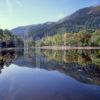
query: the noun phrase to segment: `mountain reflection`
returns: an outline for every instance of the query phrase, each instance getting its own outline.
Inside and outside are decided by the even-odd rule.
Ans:
[[[51,71],[59,71],[60,73],[64,73],[64,74],[73,78],[83,83],[92,84],[100,85],[100,50],[89,51],[83,50],[78,50],[64,51],[46,50],[42,50],[38,51],[36,50],[30,49],[27,54],[24,54],[23,50],[16,50],[4,51],[0,52],[0,70],[2,70],[4,66],[10,66],[10,64],[14,64],[21,67],[25,67],[36,68],[43,69]]]

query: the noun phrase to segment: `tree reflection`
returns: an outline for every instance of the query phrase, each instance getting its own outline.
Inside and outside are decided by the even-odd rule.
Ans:
[[[8,66],[12,63],[16,64],[17,66],[24,67],[26,67],[24,66],[34,68],[36,67],[40,69],[44,69],[50,71],[58,71],[79,81],[82,82],[90,84],[93,84],[100,85],[100,50],[93,51],[81,50],[75,50],[65,51],[57,50],[59,51],[53,50],[40,50],[40,52],[38,52],[36,48],[36,50],[32,50],[30,48],[27,55],[23,55],[23,51],[16,51],[12,50],[8,51],[4,51],[0,52],[0,71],[2,70],[4,66]]]
[[[99,50],[93,51],[81,50],[77,50],[63,51],[45,50],[44,53],[47,57],[49,60],[54,60],[58,62],[69,63],[77,63],[81,65],[94,64],[99,65],[100,63],[100,58],[99,60],[100,55],[100,51]]]
[[[16,50],[18,51],[14,50],[4,50],[0,52],[0,72],[1,74],[1,70],[5,67],[3,66],[9,67],[12,62],[13,64],[13,60],[14,62],[18,57],[19,56],[21,51]]]
[[[47,59],[46,62],[41,62],[41,68],[43,68],[49,70],[55,70],[65,74],[72,77],[77,80],[84,83],[93,84],[100,85],[100,78],[99,80],[100,76],[100,51],[98,50],[95,51],[91,50],[93,51],[88,50],[90,51],[79,50],[63,51],[48,50],[44,50],[42,51]],[[42,59],[44,58],[40,58]],[[40,60],[42,61],[44,60]],[[44,67],[45,66],[47,67]]]

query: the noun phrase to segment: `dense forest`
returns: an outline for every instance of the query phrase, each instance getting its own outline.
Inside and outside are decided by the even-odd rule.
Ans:
[[[94,31],[96,32],[90,32],[85,30],[81,30],[83,31],[78,31],[80,32],[72,34],[70,33],[66,33],[62,34],[58,33],[56,35],[52,36],[48,36],[44,38],[43,38],[40,40],[39,40],[32,42],[30,40],[30,45],[39,46],[63,46],[61,45],[68,46],[100,46],[100,30]],[[40,45],[37,45],[38,44]]]

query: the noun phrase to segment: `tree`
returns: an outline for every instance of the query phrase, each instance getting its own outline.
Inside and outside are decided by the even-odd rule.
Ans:
[[[60,34],[58,34],[54,36],[54,44],[57,45],[62,45],[63,41],[62,40],[62,35]]]
[[[90,41],[92,46],[100,46],[100,30],[98,30],[94,32],[91,37]]]
[[[77,45],[80,46],[86,46],[90,45],[89,41],[90,41],[91,36],[92,35],[85,30],[81,30],[83,31],[79,31],[78,33],[75,33],[74,37],[77,41]]]
[[[3,36],[3,31],[4,30],[0,29],[0,40],[2,40]]]

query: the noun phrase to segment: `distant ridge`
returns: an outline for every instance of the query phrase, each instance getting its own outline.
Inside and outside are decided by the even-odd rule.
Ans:
[[[98,6],[94,6],[88,7],[81,9],[80,9],[71,15],[66,17],[62,19],[57,22],[49,22],[41,24],[33,25],[18,27],[14,29],[12,29],[12,32],[16,35],[20,36],[24,36],[25,33],[29,35],[29,37],[32,37],[34,39],[40,39],[47,36],[47,35],[51,35],[49,36],[53,35],[57,33],[61,33],[62,34],[66,32],[72,33],[77,32],[83,29],[89,30],[93,30],[94,31],[98,29],[100,29],[100,5]]]

